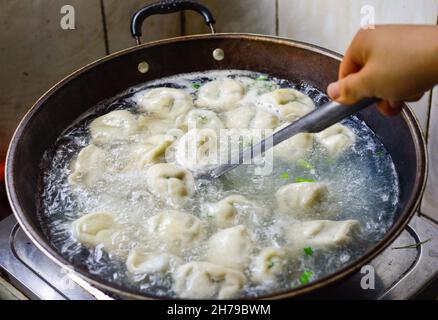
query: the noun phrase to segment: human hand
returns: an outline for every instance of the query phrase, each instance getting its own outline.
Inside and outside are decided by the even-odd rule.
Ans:
[[[399,113],[404,101],[415,101],[421,98],[424,93],[438,83],[438,26],[408,25],[379,25],[374,29],[363,29],[358,32],[347,50],[339,71],[339,80],[329,85],[327,91],[332,99],[344,104],[352,104],[366,97],[377,97],[382,99],[378,106],[381,112],[387,115],[393,115]]]

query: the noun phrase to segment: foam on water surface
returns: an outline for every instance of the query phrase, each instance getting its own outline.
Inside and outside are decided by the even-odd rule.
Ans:
[[[265,176],[255,175],[253,166],[241,166],[217,180],[209,182],[197,180],[195,196],[184,210],[200,218],[205,226],[209,236],[217,231],[210,217],[205,214],[205,204],[218,201],[228,195],[241,194],[257,204],[257,213],[251,212],[252,208],[241,208],[242,216],[238,218],[250,229],[255,245],[254,253],[269,246],[283,246],[282,229],[294,223],[295,219],[276,213],[274,193],[283,185],[294,182],[299,177],[326,182],[330,191],[328,200],[311,218],[336,220],[357,219],[360,223],[362,232],[353,242],[339,248],[316,250],[312,256],[302,253],[289,262],[279,281],[268,286],[247,282],[243,292],[243,296],[258,296],[268,293],[284,291],[300,285],[299,276],[305,271],[311,270],[313,280],[326,276],[362,256],[366,250],[383,238],[392,224],[398,200],[398,179],[392,159],[382,144],[366,124],[355,116],[343,121],[357,136],[355,145],[334,161],[320,147],[316,147],[305,160],[313,166],[307,167],[295,162],[288,163],[275,159],[272,174]],[[43,229],[54,247],[73,264],[78,265],[107,281],[117,283],[146,294],[173,296],[171,276],[152,276],[139,280],[128,275],[124,261],[107,255],[99,246],[91,250],[75,242],[70,233],[70,224],[85,213],[105,211],[115,214],[117,221],[128,225],[131,242],[126,250],[139,244],[146,245],[144,236],[138,226],[146,223],[147,219],[163,209],[149,192],[147,187],[145,173],[141,171],[106,174],[102,180],[90,189],[80,188],[73,191],[67,179],[71,171],[71,163],[81,149],[91,143],[88,126],[93,119],[108,112],[119,109],[126,109],[137,114],[137,105],[147,89],[164,86],[184,89],[194,96],[201,83],[223,77],[236,78],[250,86],[251,90],[242,103],[250,105],[257,96],[281,87],[288,87],[296,89],[311,97],[318,107],[329,100],[324,92],[303,82],[297,83],[271,77],[267,80],[252,81],[260,77],[259,73],[235,70],[183,74],[156,80],[127,90],[123,93],[94,107],[71,126],[45,154],[42,165],[38,212]],[[115,146],[106,150],[114,163],[126,161],[126,156],[123,146]],[[206,243],[187,251],[182,258],[186,261],[201,260]]]

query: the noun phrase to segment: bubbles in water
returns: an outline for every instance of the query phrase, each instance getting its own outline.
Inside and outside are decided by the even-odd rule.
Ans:
[[[326,250],[316,250],[312,256],[301,255],[289,263],[280,280],[273,284],[264,286],[249,282],[245,288],[244,295],[252,297],[276,291],[283,291],[300,285],[299,276],[306,270],[312,270],[312,280],[328,275],[358,258],[372,245],[381,239],[392,224],[398,198],[398,181],[393,162],[381,143],[371,130],[358,117],[351,117],[342,123],[353,129],[357,137],[355,145],[336,160],[330,160],[322,149],[316,147],[306,160],[312,167],[274,160],[274,172],[269,176],[254,175],[252,166],[240,166],[222,178],[214,181],[196,180],[196,193],[189,206],[183,210],[202,219],[209,235],[217,231],[203,204],[218,201],[231,194],[241,194],[256,204],[256,209],[242,207],[240,219],[252,232],[255,243],[255,252],[270,246],[283,246],[282,227],[294,223],[294,219],[287,219],[276,213],[274,194],[283,185],[294,182],[295,178],[300,177],[327,182],[330,191],[327,202],[312,218],[334,220],[357,219],[361,225],[362,233],[355,242],[341,248]],[[141,242],[144,236],[141,226],[161,208],[148,191],[145,175],[141,172],[107,174],[101,183],[88,190],[77,188],[73,191],[67,180],[70,171],[70,164],[81,149],[89,144],[88,124],[96,117],[114,110],[127,109],[135,113],[136,104],[148,88],[164,86],[176,88],[184,88],[194,95],[198,86],[207,81],[223,76],[236,77],[248,84],[261,74],[245,71],[229,70],[187,74],[156,80],[128,90],[117,97],[100,104],[84,115],[63,134],[52,148],[46,152],[42,164],[42,175],[40,180],[39,215],[43,229],[55,248],[73,264],[83,267],[102,278],[143,293],[172,296],[170,276],[133,277],[128,275],[124,262],[110,256],[99,246],[91,250],[79,245],[72,237],[69,230],[71,222],[86,213],[102,211],[108,211],[114,213],[118,222],[128,224],[131,236],[135,239],[130,248]],[[271,77],[268,81],[257,81],[255,89],[247,99],[280,87],[292,87],[310,96],[318,107],[329,100],[321,90],[302,82],[292,82]],[[205,248],[203,244],[186,252],[183,259],[189,261],[201,259]],[[114,147],[106,151],[115,162],[124,160],[123,148]]]

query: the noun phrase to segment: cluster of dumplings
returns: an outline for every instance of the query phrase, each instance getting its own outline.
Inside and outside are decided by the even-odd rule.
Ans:
[[[352,240],[359,227],[358,221],[312,220],[312,211],[324,201],[331,190],[325,182],[305,182],[284,184],[275,194],[276,206],[271,214],[294,218],[297,222],[281,228],[286,244],[278,247],[277,243],[261,248],[257,243],[254,233],[267,211],[256,200],[236,193],[212,203],[205,203],[200,206],[202,212],[195,212],[191,203],[197,193],[196,174],[212,164],[211,159],[220,152],[220,141],[217,137],[220,130],[278,130],[315,109],[312,99],[293,88],[280,88],[274,82],[243,77],[222,77],[205,83],[197,90],[160,87],[141,91],[135,110],[115,110],[97,118],[89,124],[90,144],[82,149],[72,163],[68,181],[73,190],[92,189],[105,181],[105,177],[133,172],[144,178],[148,195],[161,210],[151,213],[145,208],[146,222],[133,226],[142,236],[143,242],[133,239],[132,225],[135,221],[124,221],[118,212],[85,212],[71,224],[72,235],[81,244],[91,249],[100,247],[115,259],[125,261],[127,271],[135,281],[144,282],[153,277],[171,278],[172,291],[179,297],[194,299],[229,299],[239,297],[248,283],[270,287],[277,282],[288,264],[301,254],[304,247],[322,249],[342,245]],[[350,128],[337,124],[317,134],[302,133],[274,147],[274,157],[289,163],[305,157],[317,144],[326,150],[328,157],[337,157],[354,144],[355,136]],[[123,150],[123,157],[112,157],[110,151],[115,148]],[[190,255],[196,248],[198,254]]]

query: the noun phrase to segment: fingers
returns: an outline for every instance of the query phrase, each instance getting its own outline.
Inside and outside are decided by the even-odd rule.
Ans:
[[[378,104],[378,110],[383,114],[386,116],[394,116],[400,113],[403,107],[404,103],[400,101],[394,102],[384,101],[380,101]]]
[[[350,105],[348,104],[353,104],[366,97],[370,97],[374,95],[369,91],[367,84],[367,72],[365,68],[358,72],[350,74],[336,82],[330,84],[327,89],[327,92],[331,99],[335,100],[340,103]]]
[[[387,116],[392,116],[396,115],[400,113],[404,105],[404,101],[382,101],[378,103],[378,108],[381,113]],[[425,93],[421,93],[410,97],[406,99],[405,100],[405,101],[410,102],[419,101],[417,100],[421,99],[424,94]]]
[[[339,98],[340,94],[340,85],[339,81],[335,82],[334,82],[328,85],[327,89],[327,93],[332,100],[336,100]]]
[[[339,80],[336,82],[329,85],[327,89],[327,92],[330,98],[344,104],[351,104],[355,103],[361,99],[371,95],[367,87],[367,83],[366,79],[368,71],[365,65],[366,55],[364,55],[363,44],[364,40],[369,35],[364,32],[359,31],[354,38],[352,42],[347,50],[339,69]]]
[[[355,62],[352,56],[347,51],[347,53],[340,65],[338,78],[341,79],[349,75],[350,74],[358,72],[361,68],[361,66]]]
[[[341,79],[349,75],[350,74],[359,72],[365,64],[366,58],[366,46],[364,49],[364,43],[366,43],[366,37],[369,35],[361,29],[355,36],[350,45],[346,51],[345,55],[341,63],[339,70],[338,78]]]
[[[416,42],[418,30],[416,26],[414,31],[409,31],[415,27],[397,26],[379,26],[374,30],[360,30],[353,39],[340,66],[338,74],[339,80],[327,86],[327,92],[331,99],[343,104],[353,104],[366,97],[380,97],[383,101],[377,106],[384,115],[394,115],[400,113],[403,105],[402,101],[416,101],[421,98],[420,91],[430,90],[430,72],[436,64],[436,51],[434,51],[433,58],[428,61],[430,44],[422,45],[424,41]],[[416,43],[414,47],[410,46],[405,37]],[[436,37],[436,28],[434,28],[434,36],[430,33],[431,39]],[[427,30],[422,27],[422,31],[426,32]],[[423,50],[428,54],[422,54]]]

